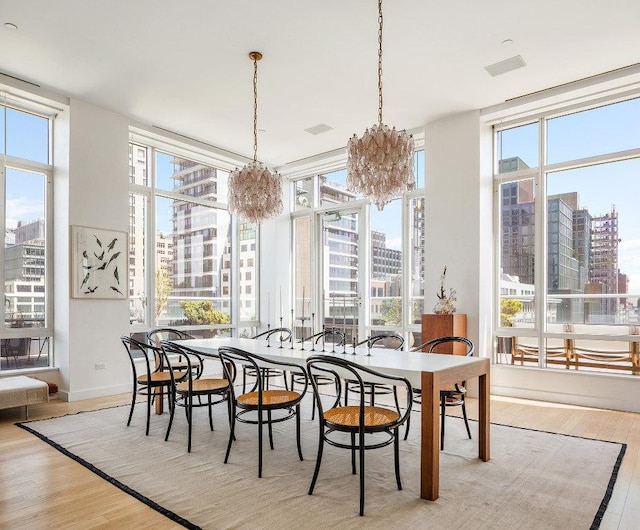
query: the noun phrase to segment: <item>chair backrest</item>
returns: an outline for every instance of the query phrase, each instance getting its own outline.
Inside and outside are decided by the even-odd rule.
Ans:
[[[323,417],[323,409],[321,397],[317,381],[319,376],[333,377],[337,388],[337,396],[331,408],[340,406],[342,389],[341,379],[350,381],[352,385],[356,384],[360,386],[359,398],[360,418],[360,427],[364,427],[364,412],[369,400],[365,388],[366,383],[374,383],[390,385],[398,387],[404,386],[406,390],[406,396],[407,408],[394,425],[400,425],[406,421],[411,412],[413,391],[411,383],[406,378],[385,373],[366,367],[352,361],[338,357],[322,355],[314,355],[307,358],[307,369],[314,392],[317,397],[316,402],[319,408],[319,416]]]
[[[299,381],[303,384],[300,399],[305,395],[308,384],[308,376],[306,370],[297,364],[271,360],[255,354],[250,353],[240,349],[226,346],[222,346],[218,348],[218,356],[220,357],[226,378],[233,381],[234,373],[238,372],[238,364],[252,367],[255,371],[256,377],[253,385],[249,392],[259,392],[259,402],[262,402],[262,392],[266,388],[265,375],[260,368],[270,368],[275,367],[297,373],[304,377]],[[232,384],[231,387],[232,398],[235,399],[235,391]]]
[[[252,337],[252,339],[265,338],[266,340],[270,339],[272,335],[277,334],[276,340],[283,342],[289,341],[292,337],[292,333],[291,329],[284,327],[280,327],[267,330]]]
[[[455,343],[461,343],[465,345],[465,349],[464,356],[472,356],[475,351],[475,347],[472,341],[468,338],[456,336],[445,336],[432,339],[411,349],[411,351],[425,351],[429,353],[439,353],[435,350],[441,345]]]
[[[383,333],[373,336],[368,339],[368,348],[372,348],[378,343],[382,342],[382,347],[388,347],[388,343],[394,344],[395,342],[395,347],[392,348],[396,350],[402,350],[404,343],[404,339],[401,335],[394,333]]]
[[[138,365],[136,361],[142,359],[144,362],[145,372],[149,381],[151,377],[151,373],[156,371],[164,364],[168,364],[165,353],[160,347],[153,344],[145,343],[132,338],[128,336],[122,336],[121,340],[128,354],[130,360],[134,378],[137,378],[139,371]],[[136,350],[140,352],[138,355],[135,354]]]
[[[180,372],[180,381],[184,376],[184,380],[188,380],[189,384],[189,390],[192,390],[193,380],[199,378],[202,371],[196,368],[203,366],[203,359],[200,353],[192,349],[182,345],[174,343],[168,340],[161,340],[160,347],[163,351],[166,362],[175,380],[174,370],[172,366],[169,362],[169,356],[174,355],[179,355],[181,360],[186,363],[185,373],[182,377],[182,369]]]
[[[346,333],[336,328],[326,328],[321,331],[313,335],[312,338],[315,338],[316,345],[323,337],[328,338],[326,337],[339,338],[338,346],[344,346],[346,341]]]
[[[159,346],[161,341],[170,341],[177,340],[192,339],[195,337],[184,331],[173,328],[157,328],[147,332],[146,336],[149,343]]]

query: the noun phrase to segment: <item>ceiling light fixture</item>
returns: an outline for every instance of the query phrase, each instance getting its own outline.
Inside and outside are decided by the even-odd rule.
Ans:
[[[383,104],[382,87],[382,43],[383,27],[382,0],[378,0],[378,20],[379,24],[378,39],[378,123],[365,131],[361,139],[354,135],[347,144],[347,167],[348,173],[346,183],[349,190],[362,194],[371,202],[376,204],[379,210],[383,209],[384,205],[404,191],[413,189],[415,183],[414,174],[414,138],[404,130],[396,131],[395,126],[391,129],[382,123],[382,108]]]
[[[236,168],[229,176],[228,199],[229,212],[250,223],[257,224],[264,220],[279,215],[283,211],[281,177],[277,172],[271,173],[265,165],[257,160],[257,62],[263,58],[261,52],[253,51],[248,54],[254,65],[253,87],[254,97],[254,119],[253,123],[254,151],[253,161],[240,169]]]
[[[6,29],[14,30],[17,30],[18,28],[19,27],[15,24],[10,22],[7,22],[3,24]]]

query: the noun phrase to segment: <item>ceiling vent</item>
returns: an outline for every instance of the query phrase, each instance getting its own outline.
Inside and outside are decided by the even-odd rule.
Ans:
[[[330,126],[324,123],[322,123],[315,126],[305,129],[305,132],[309,133],[313,135],[318,135],[334,129]]]
[[[485,69],[490,75],[494,77],[522,67],[526,66],[526,64],[521,56],[518,55],[502,61],[485,67]]]

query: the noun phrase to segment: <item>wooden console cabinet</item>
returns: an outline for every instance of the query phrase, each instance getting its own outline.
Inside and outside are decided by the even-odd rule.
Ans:
[[[435,338],[446,336],[456,336],[467,337],[467,314],[453,313],[455,314],[422,314],[422,343]],[[443,353],[460,355],[464,355],[466,351],[465,345],[460,343],[444,344],[435,353]]]

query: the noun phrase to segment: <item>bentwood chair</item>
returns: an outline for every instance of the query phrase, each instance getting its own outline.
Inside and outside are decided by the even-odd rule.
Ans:
[[[151,411],[151,404],[153,399],[164,399],[164,395],[168,397],[170,409],[173,409],[173,394],[174,376],[172,371],[160,369],[169,364],[164,351],[161,347],[141,342],[127,336],[122,336],[121,340],[128,354],[131,364],[133,376],[133,385],[132,398],[127,426],[130,425],[138,395],[146,396],[147,405],[146,424],[146,436],[149,432]],[[156,359],[160,359],[161,367],[155,367]],[[184,374],[177,377],[184,377]]]
[[[332,349],[332,353],[335,353],[336,342],[336,338],[338,339],[337,344],[338,347],[342,346],[344,351],[346,340],[346,334],[336,328],[326,328],[321,331],[311,335],[311,336],[302,340],[302,348],[307,340],[311,341],[313,352],[318,344],[322,344],[322,353],[324,350],[327,340],[331,338]],[[334,379],[318,375],[316,381],[317,385],[321,386],[328,385],[335,385]],[[303,384],[302,378],[298,375],[292,373],[291,378],[291,389],[294,390],[296,384]],[[314,393],[312,407],[312,419],[315,418],[316,405],[315,400],[315,395]]]
[[[271,361],[260,356],[235,348],[223,346],[217,350],[227,379],[232,380],[232,370],[237,371],[237,364],[245,364],[254,369],[256,376],[253,387],[248,392],[236,395],[233,385],[230,386],[230,417],[231,425],[229,439],[224,461],[228,462],[232,444],[235,439],[235,429],[236,421],[243,423],[258,425],[258,477],[262,477],[263,457],[263,425],[267,423],[270,447],[274,450],[272,425],[295,417],[296,423],[296,435],[298,454],[301,461],[303,460],[300,435],[300,403],[305,394],[308,380],[304,368],[292,363]],[[294,372],[302,374],[305,383],[301,392],[280,389],[276,390],[267,389],[263,368],[272,368]]]
[[[196,338],[186,332],[178,329],[164,327],[151,330],[147,333],[147,341],[156,346],[160,346],[161,341],[170,341],[190,339]],[[181,355],[176,358],[170,355],[169,361],[174,371],[184,371],[188,365],[195,371],[197,378],[202,374],[203,366],[201,357],[192,357],[189,363],[184,360],[184,356]]]
[[[460,405],[466,429],[469,439],[472,438],[467,416],[465,400],[466,390],[466,381],[460,381],[440,390],[440,403],[441,425],[440,434],[441,450],[444,449],[445,429],[446,408]],[[439,353],[438,348],[449,344],[449,348],[456,343],[461,343],[466,347],[464,356],[473,356],[475,349],[473,342],[465,337],[450,336],[446,336],[430,340],[412,349],[412,351],[424,351],[428,353]],[[413,394],[413,402],[417,404],[421,404],[421,393],[420,389],[414,389]],[[410,425],[408,420],[405,435],[405,440],[407,439]]]
[[[203,360],[199,353],[185,346],[162,340],[161,347],[168,358],[173,354],[182,356],[187,364],[185,375],[179,374],[184,379],[175,381],[175,370],[169,364],[169,370],[174,377],[173,394],[174,407],[171,408],[171,414],[164,441],[168,440],[173,421],[176,406],[185,407],[188,425],[188,452],[191,453],[192,437],[193,411],[195,407],[207,406],[208,410],[209,425],[212,432],[214,429],[212,411],[212,406],[219,403],[225,402],[229,404],[230,385],[235,377],[235,372],[231,373],[232,379],[209,377],[201,377],[202,371],[198,372],[192,364],[192,359],[196,359],[200,366],[203,366]],[[230,407],[228,407],[229,419],[230,424]],[[207,398],[204,404],[201,398]],[[193,397],[198,398],[195,402]]]
[[[284,343],[292,340],[292,333],[291,329],[284,327],[279,328],[274,328],[258,334],[252,337],[252,339],[262,339],[267,340],[268,344],[275,347],[282,347]],[[263,368],[263,377],[266,384],[266,388],[269,388],[269,381],[274,378],[283,377],[285,388],[288,388],[287,383],[286,375],[284,371],[271,368]],[[256,376],[253,367],[244,365],[242,373],[242,382],[243,394],[246,390],[246,380],[247,376],[252,377]]]
[[[382,333],[368,338],[357,345],[366,343],[369,351],[377,344],[381,342],[383,346],[390,346],[395,350],[401,350],[404,345],[404,337],[395,333]],[[393,394],[397,410],[400,409],[396,390],[394,386],[372,383],[367,383],[365,386],[365,392],[370,398],[370,405],[374,406],[376,396],[387,395]],[[349,391],[358,392],[360,388],[357,381],[351,380],[345,380],[345,404],[348,404],[348,399]]]
[[[317,459],[314,473],[308,493],[312,494],[319,474],[325,442],[333,446],[351,450],[352,466],[352,473],[356,475],[356,451],[359,457],[360,487],[360,515],[364,515],[365,486],[365,451],[393,444],[396,481],[399,490],[402,490],[399,456],[399,427],[410,417],[412,386],[406,378],[388,375],[357,364],[348,360],[331,356],[318,355],[307,358],[307,367],[319,410],[319,439]],[[366,405],[365,386],[372,381],[393,386],[405,386],[408,405],[404,413],[386,407]],[[316,380],[317,376],[330,377],[336,381],[338,391],[332,405],[325,410]],[[357,405],[341,405],[341,378],[356,381],[359,386],[359,400]],[[347,433],[351,436],[349,441],[340,438],[339,433]]]

